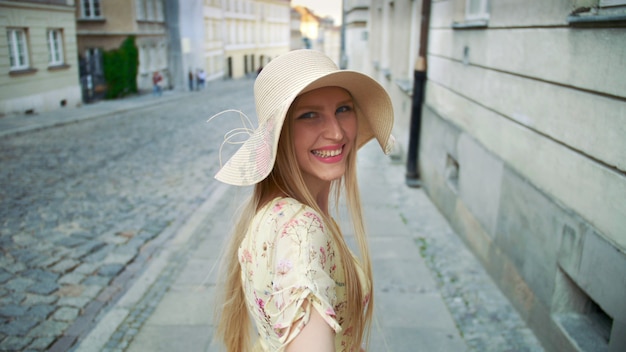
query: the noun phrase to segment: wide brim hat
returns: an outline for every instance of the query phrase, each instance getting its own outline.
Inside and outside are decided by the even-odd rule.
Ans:
[[[244,186],[253,185],[266,178],[274,167],[281,130],[288,111],[295,98],[302,94],[323,87],[340,87],[348,91],[353,99],[358,122],[358,128],[356,140],[357,149],[375,137],[385,153],[389,154],[393,146],[392,128],[394,115],[391,101],[385,89],[371,77],[359,72],[339,69],[331,59],[320,51],[304,49],[289,52],[274,59],[265,66],[256,79],[254,89],[258,126],[236,152],[223,166],[215,176],[217,180],[231,185]]]

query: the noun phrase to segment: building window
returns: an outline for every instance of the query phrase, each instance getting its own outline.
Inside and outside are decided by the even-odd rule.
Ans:
[[[157,70],[158,66],[158,62],[157,61],[158,57],[157,52],[157,48],[153,45],[149,47],[148,52],[148,61],[146,66],[148,67],[150,73],[151,72]]]
[[[82,16],[85,18],[100,18],[102,17],[100,0],[82,0]]]
[[[165,44],[163,43],[162,42],[159,46],[159,58],[158,60],[159,64],[158,68],[164,69],[168,66],[166,65],[167,61],[167,48]]]
[[[137,20],[144,20],[146,19],[145,10],[145,0],[137,0],[135,1],[136,7],[136,16]]]
[[[49,29],[47,32],[48,58],[48,62],[50,66],[62,65],[64,63],[63,52],[63,40],[62,31],[59,29]]]
[[[163,4],[162,0],[156,0],[155,3],[156,20],[159,21],[163,21],[164,19],[164,15]]]
[[[586,6],[579,7],[572,11],[567,18],[568,24],[575,26],[585,26],[590,25],[593,27],[594,23],[614,23],[622,27],[626,20],[626,0],[597,0]]]
[[[102,62],[102,51],[98,48],[88,48],[85,52],[86,63],[87,67],[86,68],[88,73],[95,75],[103,75]]]
[[[163,4],[162,0],[135,0],[136,10],[136,16],[137,20],[142,21],[158,21],[162,22],[164,19],[164,15]]]
[[[466,12],[465,16],[467,21],[482,20],[489,20],[488,4],[488,0],[466,0]]]
[[[154,11],[154,0],[147,0],[146,3],[146,14],[147,20],[151,21],[155,20]]]
[[[28,47],[26,31],[25,29],[8,29],[7,32],[8,43],[10,58],[10,70],[18,70],[27,69],[29,66]]]
[[[138,51],[139,67],[139,72],[140,74],[144,74],[149,73],[149,67],[147,66],[148,60],[147,49],[145,45],[141,45],[143,46],[140,46]]]

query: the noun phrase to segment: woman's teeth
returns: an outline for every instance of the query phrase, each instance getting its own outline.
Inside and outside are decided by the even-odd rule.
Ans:
[[[317,156],[319,157],[326,158],[333,157],[341,154],[342,150],[342,148],[340,148],[336,150],[313,150],[312,153]]]

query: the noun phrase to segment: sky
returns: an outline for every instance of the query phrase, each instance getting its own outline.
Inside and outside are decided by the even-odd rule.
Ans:
[[[292,6],[299,5],[304,6],[310,9],[317,15],[321,17],[329,16],[333,18],[335,25],[341,24],[341,12],[342,0],[292,0],[291,2]]]

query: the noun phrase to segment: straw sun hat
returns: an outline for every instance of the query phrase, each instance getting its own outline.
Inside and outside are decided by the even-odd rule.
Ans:
[[[390,153],[394,141],[391,132],[393,124],[393,111],[391,101],[384,88],[373,79],[366,75],[355,71],[339,70],[332,60],[319,51],[305,49],[292,51],[278,57],[266,65],[256,79],[254,86],[258,127],[251,132],[250,136],[214,177],[218,180],[231,185],[244,186],[256,184],[268,176],[274,165],[281,129],[289,108],[296,97],[314,89],[332,86],[344,88],[350,93],[354,101],[358,122],[358,131],[356,141],[357,149],[375,137],[385,153]]]

